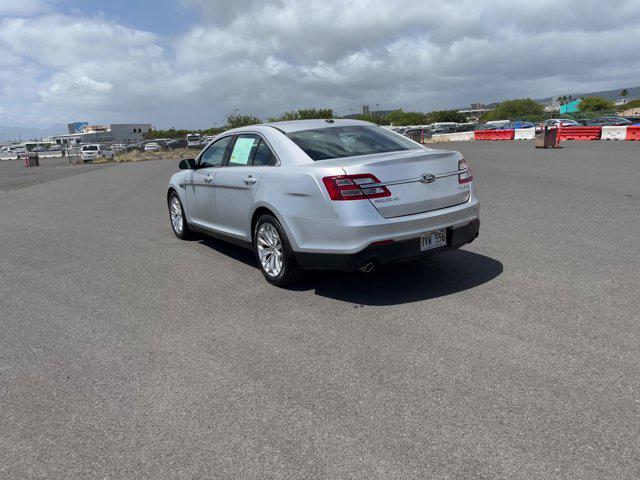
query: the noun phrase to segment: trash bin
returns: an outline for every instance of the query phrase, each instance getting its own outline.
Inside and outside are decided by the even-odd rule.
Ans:
[[[535,130],[535,138],[534,142],[535,148],[559,148],[559,141],[558,128],[554,126],[538,126]]]
[[[39,157],[37,152],[25,152],[19,154],[19,159],[23,159],[25,164],[25,167],[38,167],[39,165]]]

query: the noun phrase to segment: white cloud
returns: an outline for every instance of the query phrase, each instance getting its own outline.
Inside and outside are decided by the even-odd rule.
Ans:
[[[42,0],[0,0],[0,16],[26,16],[44,12],[50,10],[49,2]]]
[[[0,0],[0,12],[10,12],[0,23],[0,102],[6,117],[16,124],[42,124],[80,119],[95,121],[151,121],[160,126],[207,126],[235,109],[267,117],[287,109],[311,106],[328,106],[344,113],[363,104],[380,104],[382,108],[428,109],[462,106],[472,102],[630,86],[640,83],[640,54],[633,39],[640,38],[640,3],[634,0],[620,0],[605,10],[600,0],[479,1],[475,0],[410,2],[397,0],[312,0],[304,2],[289,0],[244,0],[233,3],[221,0],[182,0],[201,9],[194,25],[181,35],[170,37],[125,27],[105,18],[88,18],[46,11],[47,3],[25,0],[23,12],[7,10],[13,3]]]

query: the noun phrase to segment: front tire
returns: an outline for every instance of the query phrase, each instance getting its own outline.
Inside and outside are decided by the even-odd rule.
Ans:
[[[185,213],[178,195],[175,191],[172,191],[168,199],[168,205],[171,225],[174,233],[179,239],[186,240],[192,237],[192,233],[187,223]]]
[[[301,278],[303,271],[297,262],[283,228],[278,220],[271,215],[265,214],[260,217],[255,225],[253,238],[255,256],[259,266],[266,280],[275,286],[282,287],[292,284]]]

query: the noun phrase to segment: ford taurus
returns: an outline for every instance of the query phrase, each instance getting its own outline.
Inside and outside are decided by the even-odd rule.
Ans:
[[[370,271],[378,265],[415,259],[462,246],[474,240],[479,234],[479,204],[470,167],[460,153],[428,148],[385,128],[364,121],[327,119],[269,123],[244,127],[224,132],[208,144],[195,159],[181,160],[180,171],[170,178],[167,199],[171,225],[177,238],[186,239],[197,231],[251,248],[267,281],[280,287],[296,280],[305,269],[357,270]]]

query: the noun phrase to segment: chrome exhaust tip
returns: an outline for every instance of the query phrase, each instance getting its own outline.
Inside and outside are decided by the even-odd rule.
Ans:
[[[369,273],[375,270],[375,265],[373,262],[370,262],[363,264],[358,270],[364,273]]]

